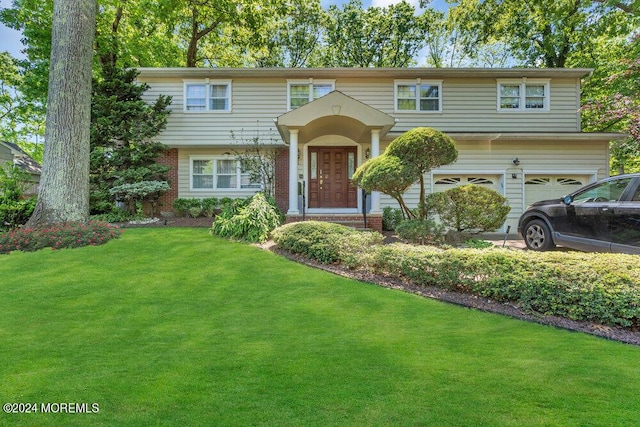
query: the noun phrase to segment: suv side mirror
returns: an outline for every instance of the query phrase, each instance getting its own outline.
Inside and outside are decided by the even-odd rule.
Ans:
[[[570,206],[573,201],[573,197],[569,195],[568,195],[563,198],[563,203]]]

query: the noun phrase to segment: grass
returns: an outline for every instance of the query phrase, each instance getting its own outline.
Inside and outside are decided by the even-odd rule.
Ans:
[[[0,425],[263,425],[294,426],[397,425],[514,426],[565,425],[595,426],[635,425],[640,417],[640,348],[471,310],[338,277],[294,263],[256,248],[213,238],[204,229],[130,229],[119,239],[97,247],[0,255],[0,402],[60,402],[99,403],[98,414],[0,414]]]

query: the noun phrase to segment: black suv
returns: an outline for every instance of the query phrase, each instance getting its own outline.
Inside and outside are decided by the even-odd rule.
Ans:
[[[519,219],[518,231],[523,237],[528,248],[539,251],[549,250],[557,245],[585,251],[610,252],[618,252],[640,254],[640,174],[630,174],[607,178],[586,186],[562,198],[537,202],[528,207]]]

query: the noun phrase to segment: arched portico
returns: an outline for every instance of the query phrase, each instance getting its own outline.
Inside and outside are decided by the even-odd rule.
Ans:
[[[276,125],[283,139],[289,146],[289,205],[287,214],[292,215],[300,213],[298,198],[298,182],[302,179],[309,184],[310,202],[312,197],[322,197],[316,206],[322,207],[323,202],[328,209],[352,206],[353,189],[349,187],[347,183],[354,168],[364,161],[362,146],[366,145],[370,147],[369,157],[375,157],[380,154],[380,140],[395,124],[395,118],[338,91],[333,91],[325,96],[287,113],[277,118]],[[347,138],[352,144],[325,144],[317,141],[325,141],[331,135],[338,136],[337,140]],[[379,194],[373,193],[370,213],[380,213]],[[308,151],[300,152],[301,147],[305,147]],[[352,147],[361,147],[354,151]]]

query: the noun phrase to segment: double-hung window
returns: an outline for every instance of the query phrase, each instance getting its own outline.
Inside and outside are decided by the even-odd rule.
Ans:
[[[498,111],[548,111],[550,102],[549,89],[549,80],[529,79],[520,79],[516,80],[498,80]]]
[[[260,183],[256,183],[251,181],[250,173],[242,168],[241,162],[236,159],[224,157],[191,157],[191,190],[255,190],[261,187]]]
[[[200,81],[189,81],[185,82],[184,96],[185,100],[184,107],[185,111],[210,111],[227,112],[231,111],[231,81],[206,80]]]
[[[396,112],[441,112],[442,108],[442,81],[422,81],[419,79],[408,81],[395,81],[395,108]]]
[[[288,109],[292,110],[304,105],[327,94],[334,90],[336,82],[328,80],[318,80],[310,79],[308,80],[294,81],[292,80],[288,81]]]

